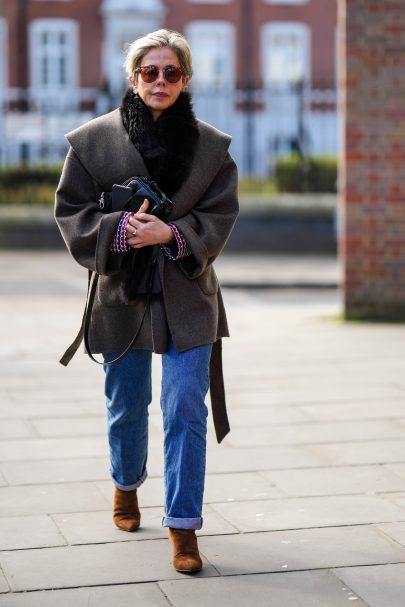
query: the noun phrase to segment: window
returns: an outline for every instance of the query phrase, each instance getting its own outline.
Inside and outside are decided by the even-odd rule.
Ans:
[[[167,10],[166,3],[161,0],[98,0],[104,26],[104,36],[102,54],[103,71],[111,101],[118,103],[124,91],[130,86],[123,65],[125,58],[127,46],[137,38],[160,28],[164,20]]]
[[[196,87],[212,87],[219,89],[234,86],[234,29],[232,25],[226,22],[216,21],[193,21],[186,28],[186,36],[191,46],[193,58],[193,81]]]
[[[115,15],[105,21],[105,39],[103,47],[103,55],[104,71],[110,92],[117,103],[125,90],[130,86],[123,65],[128,44],[149,31],[140,19],[126,18],[119,15]],[[157,29],[154,24],[150,31]]]
[[[33,22],[30,29],[30,49],[31,69],[30,74],[31,88],[35,95],[54,96],[65,94],[67,90],[75,88],[78,83],[78,69],[77,65],[78,49],[77,23],[68,19],[41,19]]]
[[[262,29],[262,78],[265,86],[280,85],[292,85],[302,82],[308,83],[310,79],[310,34],[309,29],[305,24],[290,22],[273,22],[264,25]]]
[[[8,76],[8,45],[7,26],[7,22],[5,18],[0,18],[0,98],[4,92],[7,86]]]

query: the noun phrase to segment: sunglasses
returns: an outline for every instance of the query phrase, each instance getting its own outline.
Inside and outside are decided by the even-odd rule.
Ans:
[[[134,72],[139,74],[144,82],[149,83],[156,81],[159,75],[160,71],[158,67],[153,65],[148,66],[138,67]],[[166,67],[162,70],[165,80],[170,83],[175,84],[180,80],[183,75],[183,71],[181,67],[177,67],[172,65]]]

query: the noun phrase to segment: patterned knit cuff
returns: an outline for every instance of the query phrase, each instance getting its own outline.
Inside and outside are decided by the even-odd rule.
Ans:
[[[171,244],[161,245],[161,248],[164,254],[170,259],[174,261],[178,260],[184,257],[191,255],[191,251],[183,235],[179,230],[176,225],[172,223],[167,224],[170,228],[174,236],[174,240]]]
[[[130,217],[134,214],[130,212],[122,212],[120,220],[110,250],[114,252],[119,253],[125,252],[130,250],[130,247],[127,243],[127,238],[126,227]]]

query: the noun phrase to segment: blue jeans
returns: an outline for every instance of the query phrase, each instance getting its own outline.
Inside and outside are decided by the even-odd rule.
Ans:
[[[162,385],[160,406],[163,413],[164,449],[165,513],[161,526],[188,529],[202,529],[202,509],[206,459],[206,441],[208,409],[204,401],[209,387],[209,366],[212,344],[204,345],[181,352],[177,352],[170,338],[168,351],[162,355]],[[104,365],[109,448],[110,452],[110,472],[115,486],[123,490],[131,490],[140,486],[147,476],[148,426],[148,406],[152,400],[151,377],[151,362],[152,352],[145,350],[134,350],[115,365]],[[104,354],[105,362],[117,357],[119,352]]]

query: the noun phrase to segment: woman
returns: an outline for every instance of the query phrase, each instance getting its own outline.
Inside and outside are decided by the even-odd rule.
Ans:
[[[210,382],[213,416],[218,443],[229,430],[223,394],[220,348],[221,338],[228,335],[226,316],[218,283],[212,264],[223,248],[237,217],[237,170],[229,152],[230,137],[195,118],[186,88],[192,75],[191,52],[186,39],[177,32],[159,30],[136,40],[129,47],[125,63],[132,89],[124,96],[121,107],[82,126],[67,135],[70,146],[56,195],[55,217],[70,252],[77,262],[100,275],[90,329],[91,352],[103,354],[105,364],[110,362],[124,350],[139,324],[145,304],[145,296],[139,292],[136,276],[142,268],[141,250],[148,251],[153,246],[159,251],[150,306],[139,335],[130,353],[114,365],[104,364],[111,474],[115,487],[113,520],[120,529],[134,532],[140,525],[137,490],[147,477],[148,406],[151,401],[151,352],[162,354],[162,386],[161,403],[164,431],[165,514],[162,521],[173,547],[173,565],[178,571],[193,572],[202,568],[195,531],[201,528],[206,453],[207,407],[204,401]],[[98,200],[113,187],[136,175],[151,177],[175,203],[167,224],[148,213],[147,198],[137,213],[101,213]],[[66,364],[73,354],[71,349],[62,362]]]

